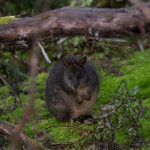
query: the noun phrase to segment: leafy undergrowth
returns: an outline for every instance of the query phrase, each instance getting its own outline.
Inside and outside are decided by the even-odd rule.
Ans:
[[[100,71],[102,75],[100,92],[95,105],[93,108],[92,113],[95,116],[99,116],[100,112],[103,116],[103,110],[106,106],[108,107],[118,105],[124,100],[128,100],[126,105],[124,104],[122,108],[117,112],[121,114],[111,114],[112,120],[112,126],[109,119],[106,124],[107,125],[106,130],[102,132],[105,140],[110,138],[109,134],[114,134],[113,137],[115,140],[115,144],[120,146],[135,144],[132,139],[139,137],[139,143],[146,143],[144,146],[148,143],[150,143],[150,50],[143,52],[137,52],[133,54],[127,59],[122,60],[118,58],[113,60],[114,66],[120,64],[119,71],[123,75],[115,76],[103,70]],[[66,123],[58,122],[47,110],[46,105],[44,101],[44,94],[45,84],[47,77],[47,73],[41,73],[36,77],[37,89],[37,97],[35,107],[35,120],[27,124],[24,129],[24,132],[29,136],[44,144],[45,146],[49,147],[53,146],[54,148],[58,144],[63,147],[63,144],[68,145],[69,149],[79,149],[88,147],[89,145],[96,146],[92,144],[97,142],[100,137],[100,132],[102,125],[101,119],[97,124],[91,125],[87,125],[81,124],[77,122],[72,122]],[[21,87],[23,92],[20,95],[20,103],[14,106],[14,97],[9,95],[10,91],[10,87],[6,86],[6,85],[0,88],[0,100],[2,105],[0,107],[0,119],[12,123],[17,124],[21,120],[22,116],[23,110],[28,103],[29,99],[27,92],[29,85],[27,81],[22,83]],[[125,109],[131,109],[127,111],[132,117],[137,116],[136,125],[139,127],[132,129],[131,125],[132,120],[128,121],[129,123],[118,120],[118,116],[122,120],[127,117],[124,116],[126,111]],[[122,92],[126,91],[126,95],[122,93],[119,95],[119,99],[120,100],[116,101],[116,94],[120,89],[121,83],[125,83],[125,86],[122,90]],[[124,126],[119,130],[116,130],[116,122],[117,122]],[[145,106],[147,109],[143,117],[137,115],[141,114],[145,111]],[[98,56],[96,53],[96,57],[95,61],[100,61]],[[101,65],[97,66],[97,70],[100,70],[100,66]],[[120,110],[124,109],[124,113]],[[129,127],[131,129],[129,134]],[[131,103],[132,97],[134,97]],[[113,112],[113,108],[111,111]]]

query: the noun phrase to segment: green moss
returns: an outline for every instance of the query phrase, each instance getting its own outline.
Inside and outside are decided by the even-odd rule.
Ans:
[[[16,20],[15,16],[9,16],[5,17],[0,17],[0,25],[3,25],[8,24],[15,20]]]
[[[98,97],[97,104],[105,104],[109,102],[113,96],[119,84],[122,80],[126,80],[128,84],[129,88],[134,88],[132,87],[138,86],[140,91],[139,94],[140,97],[150,97],[150,57],[150,50],[148,50],[144,52],[138,52],[133,55],[128,59],[122,63],[123,62],[119,62],[123,64],[120,70],[124,75],[122,76],[116,77],[109,75],[107,75],[102,78],[101,85],[100,94]]]
[[[137,86],[139,86],[140,91],[139,96],[142,97],[149,97],[150,95],[150,86],[149,88],[150,82],[150,73],[149,75],[150,69],[150,50],[148,50],[144,52],[139,52],[135,53],[132,57],[131,55],[130,58],[124,62],[124,67],[121,68],[121,70],[125,75],[124,79],[125,78],[127,80],[130,87]]]
[[[10,89],[8,86],[2,86],[0,89],[0,97],[4,97],[4,95],[9,95]]]
[[[64,128],[64,129],[61,127],[57,127],[59,128],[54,128],[50,131],[51,133],[52,139],[55,139],[53,140],[58,142],[58,143],[73,142],[77,140],[79,140],[79,136],[77,132],[76,134],[77,131],[80,132],[77,130],[76,132],[74,128]]]
[[[148,143],[150,140],[150,118],[149,120],[147,119],[142,119],[141,122],[141,134],[144,140],[146,140]]]
[[[47,77],[47,73],[40,73],[36,78],[36,82],[38,90],[43,91],[45,90],[46,81]]]
[[[100,98],[100,101],[98,101],[102,104],[105,104],[109,102],[114,94],[122,79],[123,78],[118,77],[114,77],[108,76],[106,78],[105,76],[102,80],[101,87],[99,94],[100,92],[100,96],[97,98]]]
[[[27,105],[29,102],[29,95],[21,93],[20,96],[20,98],[22,106]]]
[[[85,133],[85,134],[90,131],[93,130],[93,126],[86,126],[82,124],[78,123],[72,123],[74,122],[66,123],[58,122],[54,117],[50,117],[50,119],[44,120],[40,120],[40,121],[37,125],[34,131],[38,134],[38,133],[42,131],[43,132],[48,136],[53,143],[61,143],[74,142],[80,140],[82,135],[81,133]]]
[[[10,87],[6,86],[4,86],[0,88],[0,105],[1,103],[0,107],[1,111],[6,114],[9,112],[10,112],[11,108],[13,108],[15,102],[15,98],[11,95],[10,94]]]
[[[21,120],[23,113],[23,109],[18,107],[19,108],[17,108],[13,111],[10,112],[5,115],[3,115],[0,117],[1,119],[9,122],[16,123]]]
[[[33,124],[30,123],[29,125],[29,123],[25,125],[24,131],[26,134],[28,136],[33,138],[35,133],[33,131]]]
[[[146,148],[142,148],[142,150],[150,150],[150,147],[144,147]]]
[[[116,141],[117,143],[122,145],[127,143],[128,141],[129,143],[129,137],[127,137],[126,132],[122,130],[121,131],[117,131],[115,135]]]
[[[141,119],[140,122],[141,129],[140,130],[142,136],[144,140],[147,140],[145,141],[150,142],[150,98],[149,98],[145,100],[144,99],[143,104],[147,109],[144,119]]]
[[[43,99],[44,99],[45,94],[44,96],[45,91],[44,93],[46,84],[47,74],[46,73],[42,73],[40,74],[36,77],[36,83],[38,92],[37,93],[37,97]]]

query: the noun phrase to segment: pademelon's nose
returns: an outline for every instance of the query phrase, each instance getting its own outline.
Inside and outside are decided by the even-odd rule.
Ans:
[[[74,84],[74,89],[77,89],[78,88],[78,84]]]

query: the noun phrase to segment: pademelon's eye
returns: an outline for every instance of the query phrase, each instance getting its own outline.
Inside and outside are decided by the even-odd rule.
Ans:
[[[78,74],[77,77],[77,79],[81,79],[81,74]]]
[[[73,79],[73,78],[71,74],[69,76],[70,81],[71,80]]]

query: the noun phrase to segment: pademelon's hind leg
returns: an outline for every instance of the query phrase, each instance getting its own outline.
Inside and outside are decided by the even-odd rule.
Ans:
[[[71,116],[72,118],[72,114],[70,109],[65,106],[56,106],[55,109],[54,108],[52,112],[56,118],[60,121],[68,121],[72,119]]]
[[[67,121],[71,120],[71,114],[69,110],[63,110],[59,111],[56,115],[56,118],[60,121]]]

